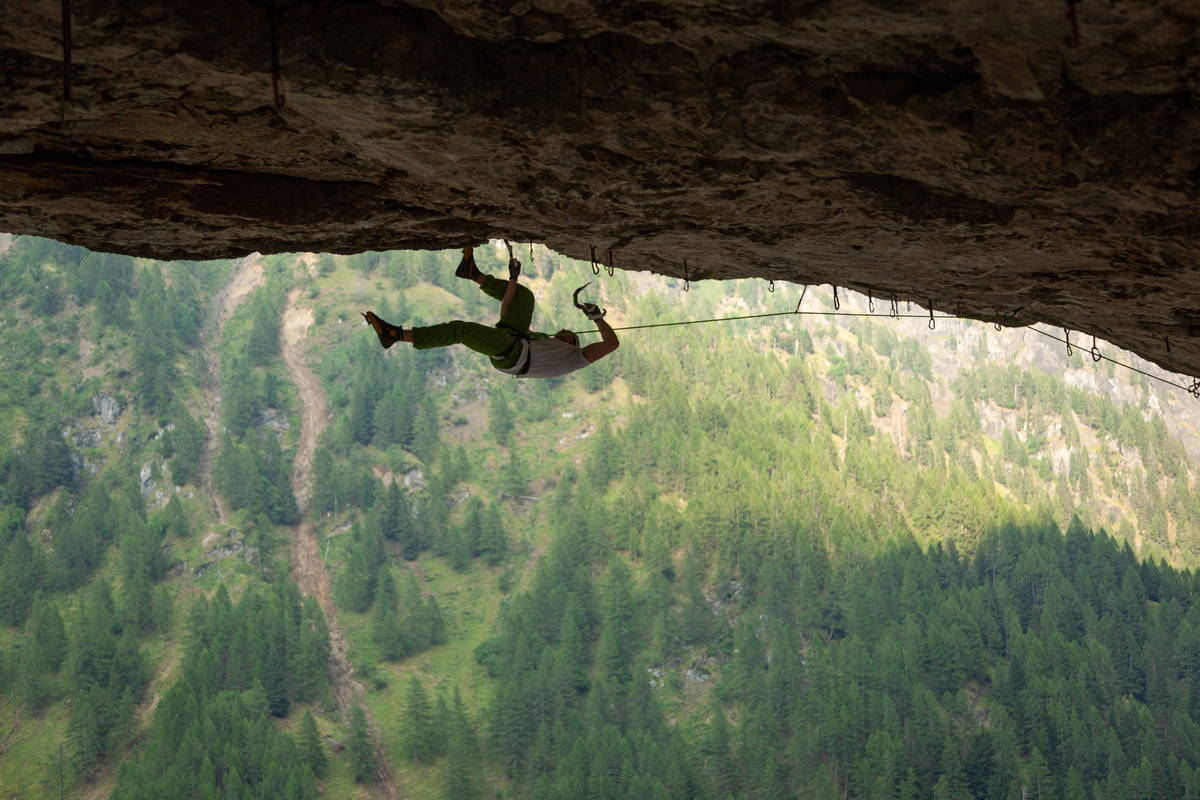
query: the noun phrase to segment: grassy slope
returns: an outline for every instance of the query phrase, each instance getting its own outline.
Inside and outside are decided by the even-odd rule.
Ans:
[[[381,728],[399,789],[417,800],[439,796],[439,767],[412,766],[400,752],[404,694],[413,673],[435,694],[458,686],[472,711],[485,707],[490,688],[471,655],[477,644],[493,632],[504,598],[498,587],[502,574],[509,571],[519,592],[548,541],[538,502],[510,503],[505,507],[515,555],[494,569],[475,562],[464,572],[455,572],[441,559],[425,555],[412,565],[398,560],[393,570],[415,569],[427,590],[439,596],[451,641],[396,664],[382,663],[366,631],[367,615],[340,614],[340,622],[348,632],[352,658],[362,671],[376,675],[382,688],[369,691],[366,700]],[[252,570],[239,552],[225,549],[239,538],[216,525],[211,501],[200,487],[186,486],[179,491],[194,534],[169,542],[172,560],[180,564],[166,580],[176,603],[172,631],[149,641],[144,647],[155,670],[150,697],[176,675],[188,599],[223,582],[235,589],[251,579]],[[557,412],[523,425],[520,448],[533,476],[531,493],[541,495],[568,464],[578,464],[587,453],[596,423],[605,415],[621,428],[633,405],[652,401],[634,396],[620,376],[599,392],[588,392],[579,381],[569,381],[549,395],[558,403]],[[424,282],[399,291],[388,280],[351,270],[340,259],[337,271],[315,281],[303,300],[318,309],[309,342],[318,355],[349,337],[366,335],[356,311],[404,302],[428,319],[469,312],[460,298]],[[485,389],[500,379],[470,354],[456,355],[435,391],[442,395],[443,441],[469,446],[476,474],[466,488],[474,495],[494,496],[488,473],[506,463],[507,452],[488,441]],[[79,407],[98,390],[121,393],[120,371],[129,367],[128,337],[106,335],[99,343],[84,336],[77,345],[54,337],[52,330],[67,330],[73,318],[81,331],[89,331],[89,319],[78,309],[66,308],[53,328],[45,328],[36,372],[43,385],[75,387]],[[42,785],[46,760],[62,739],[68,714],[61,702],[34,719],[20,711],[11,696],[0,697],[0,788],[27,798],[53,797]],[[117,439],[142,442],[132,454],[136,465],[155,460],[154,423],[127,410],[98,447],[86,454],[95,463],[118,459]],[[1127,511],[1132,505],[1115,487],[1126,466],[1104,434],[1087,428],[1083,445],[1093,456],[1094,479],[1114,506]],[[727,287],[699,286],[693,292],[694,306],[675,307],[678,295],[664,294],[663,305],[671,316],[700,316],[711,310],[739,313],[738,305],[717,299]],[[675,678],[660,694],[671,717],[685,720],[703,702],[704,684]],[[564,321],[562,294],[590,277],[584,266],[551,281],[532,281],[539,294],[553,294],[550,314]],[[326,797],[362,797],[370,793],[352,783],[345,757],[334,757],[330,775],[321,783]],[[199,419],[201,372],[193,352],[180,359],[183,385],[177,390]],[[653,333],[629,333],[624,347],[668,365],[673,355]],[[841,348],[855,348],[857,337],[838,329],[833,339],[818,336],[811,364],[826,373],[832,363],[825,346],[836,340]],[[1001,451],[998,441],[986,436],[973,447],[977,458],[997,476]],[[26,419],[19,407],[0,407],[0,431],[11,441]],[[778,320],[735,333],[755,342],[774,342]],[[336,738],[346,737],[336,714],[317,708],[319,725]],[[533,404],[546,401],[546,388],[524,383],[518,396]],[[335,535],[329,539],[329,565],[335,571],[340,565],[343,537]],[[869,406],[871,389],[851,375],[847,389]],[[385,469],[394,465],[395,456],[367,448],[364,455]],[[284,381],[294,426],[283,442],[290,448],[297,430],[293,389]],[[101,573],[118,583],[115,552],[110,552]],[[247,319],[238,316],[229,325],[234,342],[246,332]],[[69,628],[78,593],[60,601]],[[877,419],[876,446],[887,446],[888,425]],[[322,519],[323,533],[330,534],[347,520]],[[1180,550],[1173,554],[1178,562],[1195,563],[1196,553]],[[641,281],[628,292],[652,293],[664,291]],[[620,298],[611,297],[614,321],[637,322],[620,316]],[[9,648],[18,633],[0,630],[0,645]],[[49,504],[44,500],[30,516],[34,524]],[[78,359],[82,355],[85,383],[77,381]],[[298,709],[283,725],[295,725],[303,711]],[[1014,491],[997,480],[997,490],[1011,497]],[[921,340],[936,353],[938,346],[933,338]],[[80,417],[82,425],[99,425],[91,417]],[[32,320],[20,320],[26,338]],[[833,381],[825,380],[826,390],[837,395]],[[949,377],[939,376],[942,395]],[[144,722],[149,720],[149,703],[143,706]],[[783,347],[778,358],[791,358]],[[1180,423],[1195,428],[1194,419]]]
[[[71,419],[70,429],[99,431],[100,444],[82,451],[90,468],[99,471],[124,464],[151,465],[155,485],[146,501],[148,514],[160,508],[173,491],[181,500],[192,535],[164,539],[168,562],[174,565],[162,582],[171,594],[173,611],[170,630],[147,638],[141,647],[153,675],[136,717],[141,731],[150,723],[157,696],[177,678],[188,605],[201,593],[211,593],[222,581],[234,594],[251,579],[252,571],[238,550],[241,535],[216,521],[213,502],[203,486],[190,484],[175,488],[159,452],[157,422],[140,414],[129,389],[131,339],[128,334],[95,325],[90,307],[81,309],[69,302],[49,326],[35,326],[27,315],[15,311],[18,345],[7,337],[0,341],[0,352],[10,359],[18,346],[28,348],[31,339],[40,340],[38,370],[42,393],[34,402],[54,403],[84,412]],[[70,713],[66,702],[58,701],[36,716],[26,712],[11,692],[0,695],[0,786],[6,794],[32,799],[57,797],[57,787],[45,785],[46,767],[65,736]],[[105,554],[103,564],[81,589],[55,597],[69,634],[81,599],[96,580],[107,579],[120,597],[120,549],[114,542]],[[180,379],[173,390],[198,420],[203,402],[203,362],[196,349],[184,350],[177,363]],[[0,440],[19,441],[18,433],[29,418],[21,406],[11,403],[0,408]],[[90,415],[92,397],[101,394],[118,397],[123,411],[111,426]],[[115,776],[113,763],[107,763],[90,785],[73,787],[70,796],[105,796]],[[39,499],[26,519],[30,529],[48,541],[49,531],[40,523],[62,490]],[[19,631],[0,629],[0,642],[8,651],[20,637]]]
[[[507,564],[491,569],[476,561],[464,572],[455,572],[442,559],[425,554],[413,564],[397,559],[392,570],[416,570],[426,590],[438,596],[449,628],[450,642],[392,665],[382,661],[368,634],[368,614],[339,614],[351,642],[351,657],[360,671],[373,676],[367,702],[381,727],[398,787],[408,796],[421,799],[439,797],[439,768],[411,764],[402,755],[399,744],[404,724],[404,698],[411,675],[417,675],[433,695],[459,687],[473,712],[485,707],[491,689],[471,656],[476,645],[493,633],[504,598],[497,586],[504,571],[515,573],[518,592],[548,540],[537,502],[508,502],[509,530],[517,551]],[[534,476],[532,494],[543,492],[569,463],[580,464],[590,445],[589,436],[602,416],[621,428],[633,405],[652,400],[634,396],[619,376],[599,392],[588,392],[578,379],[552,391],[558,410],[539,421],[522,423],[519,446]],[[442,397],[442,441],[467,446],[475,466],[475,482],[466,484],[467,493],[484,497],[496,496],[485,475],[507,463],[506,450],[488,441],[485,401],[487,387],[504,378],[489,372],[476,356],[460,352],[429,386]],[[309,339],[318,351],[335,347],[344,336],[370,336],[365,330],[344,327],[355,323],[357,308],[396,306],[400,294],[389,283],[358,274],[345,266],[317,281],[308,299],[324,312]],[[1084,432],[1084,446],[1093,456],[1094,479],[1114,507],[1128,511],[1129,503],[1112,490],[1115,474],[1129,465],[1123,459],[1100,456],[1115,449],[1108,438],[1071,416]],[[683,721],[705,705],[708,683],[670,675],[659,695],[670,717]],[[460,313],[461,301],[438,287],[422,283],[402,291],[409,308],[421,307],[420,318]],[[815,323],[806,327],[817,332],[817,351],[807,362],[824,376],[834,364],[827,344],[841,351],[861,348],[858,335],[840,326],[830,326],[825,337]],[[984,435],[964,444],[967,455],[997,477],[1003,472],[1002,451],[998,440]],[[903,436],[903,404],[895,396],[890,414],[876,420],[875,446],[891,448],[892,437],[899,437],[901,452],[909,448]],[[645,357],[669,365],[673,354],[655,336],[640,332],[626,335],[625,348],[638,348]],[[677,316],[745,313],[746,306],[719,298],[726,288],[705,287],[708,306],[697,312],[680,309]],[[871,386],[851,375],[844,390],[835,388],[836,381],[822,380],[831,398],[845,392],[857,398],[858,405],[871,406]],[[773,347],[783,321],[776,320],[740,333],[759,347]],[[589,275],[577,265],[569,278],[530,282],[538,293],[563,292],[567,284],[582,283]],[[936,372],[929,384],[941,417],[947,414],[951,374]],[[330,539],[329,564],[335,572],[340,566],[343,536]],[[963,323],[951,351],[978,337],[982,324],[969,332]],[[387,455],[367,447],[364,454],[383,470],[393,462]],[[1177,563],[1196,563],[1197,553],[1177,549],[1172,555]],[[1015,499],[1015,491],[997,478],[992,481],[999,496]],[[520,384],[517,390],[530,399],[544,390],[534,384]],[[641,281],[637,292],[663,293],[662,285]],[[323,522],[326,534],[344,530],[344,520]],[[1168,555],[1151,543],[1143,543],[1145,555]],[[1063,446],[1062,436],[1050,436],[1045,450]],[[663,303],[667,308],[678,298],[664,293]],[[790,359],[785,347],[776,352],[783,361]],[[618,310],[612,318],[619,323],[636,321],[622,318]],[[937,352],[935,362],[948,357],[947,352]],[[830,437],[841,451],[841,436]],[[402,351],[388,357],[410,357]],[[1053,490],[1043,479],[1044,493]]]

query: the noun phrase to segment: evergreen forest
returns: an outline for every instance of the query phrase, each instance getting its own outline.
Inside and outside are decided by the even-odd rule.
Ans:
[[[1200,409],[1186,393],[1026,330],[971,321],[891,319],[879,300],[842,294],[841,310],[875,311],[877,318],[836,316],[829,291],[809,286],[798,315],[622,332],[619,351],[579,373],[547,381],[512,380],[466,349],[382,349],[358,312],[369,309],[405,327],[456,318],[493,322],[496,302],[453,275],[458,253],[278,254],[223,261],[166,263],[87,251],[36,237],[0,237],[0,794],[28,799],[355,798],[594,800],[918,800],[1200,800],[1200,511],[1191,497],[1200,473]],[[521,245],[525,280],[539,298],[535,328],[591,330],[570,299],[583,282],[617,327],[792,310],[801,288],[756,281],[683,283],[632,272],[600,273],[539,247]],[[476,250],[481,268],[502,275],[507,254],[495,241]],[[1159,376],[1155,368],[1100,342],[1104,354]]]

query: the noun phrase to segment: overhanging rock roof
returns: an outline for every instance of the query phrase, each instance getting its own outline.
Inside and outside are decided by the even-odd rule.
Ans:
[[[103,250],[188,260],[263,251],[458,247],[494,236],[536,241],[580,259],[596,252],[622,269],[643,269],[695,278],[759,277],[846,286],[968,314],[991,315],[1020,308],[1017,322],[1045,321],[1098,335],[1177,371],[1200,374],[1200,142],[1198,12],[1185,2],[1078,4],[1078,47],[1062,3],[987,4],[963,0],[832,2],[522,0],[518,2],[345,2],[242,0],[73,3],[67,55],[59,3],[13,1],[0,9],[0,230],[43,235]]]

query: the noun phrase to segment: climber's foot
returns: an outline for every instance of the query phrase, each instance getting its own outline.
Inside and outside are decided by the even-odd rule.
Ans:
[[[462,260],[455,271],[456,277],[472,280],[478,279],[482,274],[476,265],[473,256],[473,247],[468,247],[463,250]]]
[[[362,316],[367,322],[373,328],[379,339],[381,346],[385,349],[389,348],[397,342],[402,340],[403,336],[403,328],[386,322],[370,311],[362,312]]]

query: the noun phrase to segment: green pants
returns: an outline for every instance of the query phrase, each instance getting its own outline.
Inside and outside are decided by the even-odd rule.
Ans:
[[[528,288],[518,284],[515,295],[507,310],[494,327],[468,321],[456,320],[431,326],[413,328],[413,346],[418,349],[427,349],[462,344],[477,352],[491,357],[495,366],[499,368],[513,367],[520,355],[520,349],[513,346],[517,340],[516,333],[529,334],[536,299]],[[480,288],[487,295],[498,300],[502,300],[508,282],[486,275]]]

